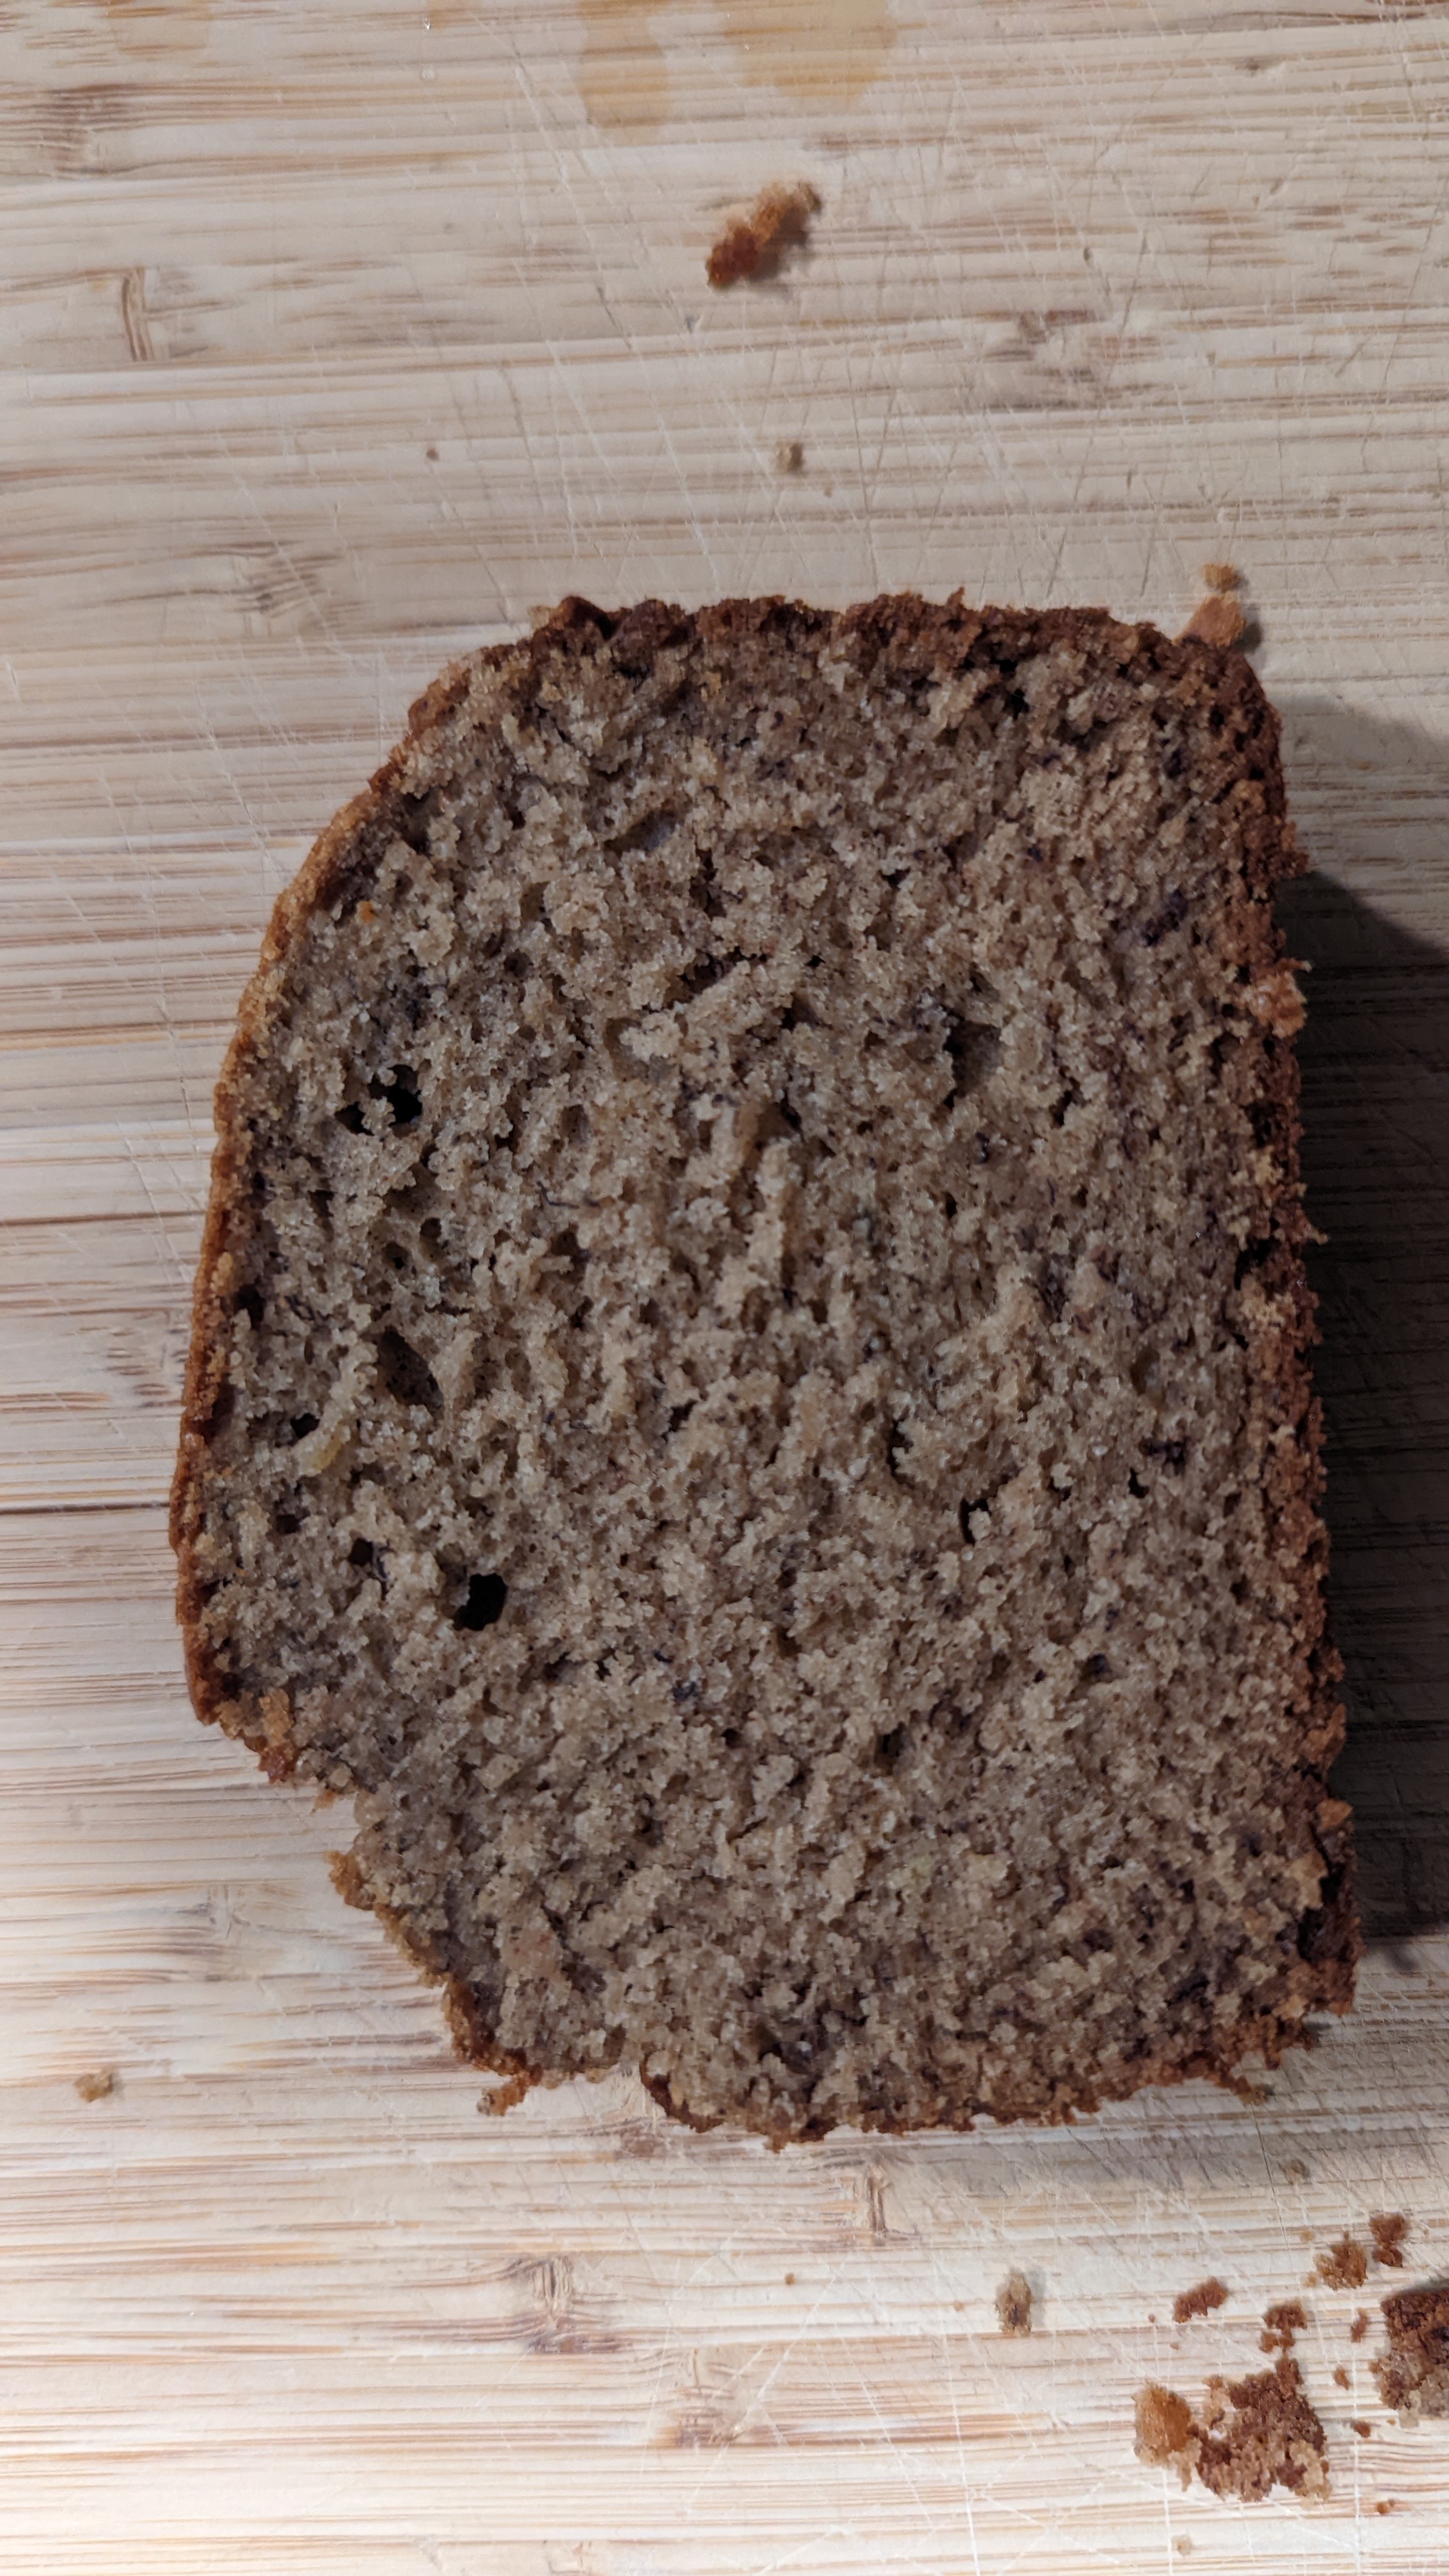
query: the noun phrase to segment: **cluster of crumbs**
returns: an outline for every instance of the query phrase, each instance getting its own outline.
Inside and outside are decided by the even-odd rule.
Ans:
[[[1244,2502],[1262,2502],[1276,2486],[1305,2498],[1328,2495],[1327,2436],[1293,2355],[1296,2338],[1311,2322],[1300,2298],[1274,2302],[1263,2311],[1259,2347],[1273,2358],[1269,2369],[1234,2380],[1211,2376],[1198,2411],[1178,2392],[1150,2382],[1136,2399],[1136,2451],[1145,2463],[1176,2468],[1185,2487],[1195,2475],[1212,2492]],[[1385,2402],[1410,2418],[1418,2414],[1449,2415],[1449,2286],[1397,2293],[1382,2303],[1390,2340],[1389,2354],[1372,2365]],[[1396,2211],[1368,2219],[1368,2244],[1347,2232],[1318,2255],[1312,2278],[1326,2289],[1361,2287],[1371,2263],[1402,2270],[1409,2219]],[[1214,2313],[1230,2300],[1228,2286],[1214,2275],[1175,2296],[1172,2318],[1180,2326]],[[1351,2342],[1361,2342],[1370,2327],[1367,2311],[1359,2310],[1348,2328]],[[1361,2441],[1371,2439],[1372,2425],[1356,2416],[1348,2427]],[[1332,2372],[1336,2386],[1350,2387],[1349,2373],[1341,2365]]]
[[[1297,2362],[1284,2354],[1270,2370],[1233,2381],[1210,2377],[1200,2416],[1177,2393],[1150,2382],[1136,2400],[1136,2456],[1150,2464],[1176,2467],[1186,2487],[1194,2473],[1215,2494],[1248,2502],[1264,2501],[1275,2484],[1305,2497],[1329,2493],[1324,2426],[1306,2396]]]

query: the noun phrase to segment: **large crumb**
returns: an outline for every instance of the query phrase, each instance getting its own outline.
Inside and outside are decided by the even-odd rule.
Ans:
[[[1346,2236],[1335,2242],[1317,2258],[1315,2269],[1317,2279],[1327,2288],[1344,2289],[1361,2287],[1367,2277],[1368,2255],[1362,2243],[1352,2237]]]
[[[1230,562],[1218,561],[1208,561],[1201,566],[1201,577],[1207,590],[1211,593],[1220,595],[1234,593],[1242,587],[1242,575],[1238,568]]]
[[[1371,2363],[1384,2403],[1407,2417],[1449,2415],[1449,2284],[1393,2293],[1381,2303],[1391,2345],[1388,2354]]]
[[[741,279],[773,276],[787,251],[807,240],[811,216],[821,207],[818,192],[806,181],[787,186],[767,185],[747,211],[731,218],[712,247],[705,267],[710,286],[723,290]]]
[[[995,2304],[1002,2333],[1009,2337],[1022,2337],[1030,2334],[1032,2327],[1033,2294],[1026,2276],[1018,2270],[1012,2270],[997,2290]]]
[[[115,2070],[110,2068],[86,2071],[75,2078],[75,2090],[82,2100],[89,2103],[110,2097],[117,2091],[119,2080]]]
[[[1137,2455],[1146,2462],[1177,2467],[1185,2486],[1194,2472],[1213,2493],[1245,2502],[1264,2501],[1275,2485],[1308,2497],[1328,2493],[1325,2428],[1305,2395],[1297,2363],[1284,2356],[1272,2370],[1232,2382],[1211,2378],[1200,2419],[1178,2394],[1152,2383],[1140,2393],[1136,2402]]]
[[[1174,2322],[1181,2323],[1202,2317],[1226,2304],[1230,2294],[1226,2285],[1217,2277],[1211,2277],[1175,2297],[1173,2309]]]
[[[1404,2213],[1396,2212],[1371,2216],[1368,2222],[1375,2260],[1384,2268],[1404,2268],[1404,2244],[1410,2221]]]
[[[1261,2501],[1275,2484],[1308,2496],[1327,2493],[1326,2432],[1306,2396],[1297,2362],[1283,2356],[1272,2370],[1231,2383],[1211,2381],[1203,2420],[1206,2428],[1197,2474],[1214,2492],[1246,2501]]]
[[[1236,597],[1210,593],[1196,608],[1181,632],[1183,638],[1196,638],[1213,646],[1224,649],[1237,645],[1246,632],[1248,620]]]

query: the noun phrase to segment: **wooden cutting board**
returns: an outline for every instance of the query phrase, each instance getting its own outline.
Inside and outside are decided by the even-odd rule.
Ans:
[[[853,2576],[1152,2570],[1433,2571],[1449,2567],[1449,2426],[1397,2429],[1369,2378],[1384,2272],[1355,2293],[1303,2288],[1317,2251],[1382,2209],[1409,2213],[1409,2280],[1449,2266],[1449,609],[1445,493],[1449,88],[1442,17],[1410,0],[1279,9],[1138,0],[580,0],[13,0],[0,16],[3,359],[4,1389],[0,1423],[8,1712],[0,1816],[0,2567],[66,2576]],[[163,1514],[217,1062],[268,908],[316,829],[377,762],[431,672],[572,587],[609,600],[783,587],[831,603],[897,584],[1183,620],[1208,558],[1240,566],[1317,880],[1294,897],[1295,945],[1315,962],[1306,1078],[1335,1479],[1336,1588],[1374,1941],[1358,2013],[1246,2103],[1190,2086],[1054,2134],[831,2141],[787,2154],[671,2128],[624,2078],[481,2116],[428,1995],[327,1883],[324,1850],[345,1831],[191,1721],[171,1622]],[[1330,2438],[1331,2500],[1228,2506],[1133,2459],[1132,2392],[1257,2367],[1261,2308],[1299,2294],[1313,2316],[1298,2353]],[[818,189],[812,240],[773,279],[712,293],[703,260],[723,210],[777,178]],[[1014,2267],[1035,2293],[1031,2337],[1002,2336],[993,2297]],[[1232,2290],[1216,2318],[1175,2328],[1172,2297],[1209,2273]]]

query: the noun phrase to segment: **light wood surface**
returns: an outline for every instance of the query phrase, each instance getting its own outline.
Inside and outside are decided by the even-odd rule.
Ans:
[[[1449,71],[1443,15],[1427,7],[969,0],[534,0],[13,0],[0,14],[4,1129],[0,1495],[7,1706],[0,1811],[0,2567],[69,2576],[834,2576],[1449,2569],[1449,2426],[1397,2429],[1369,2381],[1381,2292],[1313,2292],[1300,2358],[1330,2435],[1331,2500],[1226,2506],[1134,2461],[1133,2389],[1255,2367],[1261,2306],[1300,2293],[1315,2250],[1377,2209],[1410,2213],[1409,2280],[1449,2267],[1449,579],[1444,372],[1449,296]],[[446,2052],[434,2003],[325,1878],[340,1828],[192,1722],[181,1685],[162,1520],[218,1057],[268,908],[316,829],[369,772],[432,671],[572,587],[608,600],[779,587],[832,602],[899,584],[1183,621],[1207,557],[1241,566],[1318,880],[1294,898],[1295,945],[1315,962],[1306,1074],[1335,1479],[1336,1583],[1374,1942],[1358,2012],[1247,2105],[1194,2086],[1056,2133],[764,2149],[668,2127],[629,2080],[544,2094],[493,2120]],[[819,189],[813,242],[774,282],[710,294],[702,263],[721,211],[779,177]],[[1004,2340],[992,2298],[1013,2266],[1034,2285],[1036,2331]],[[1234,2293],[1217,2319],[1174,2329],[1172,2295],[1214,2272]]]

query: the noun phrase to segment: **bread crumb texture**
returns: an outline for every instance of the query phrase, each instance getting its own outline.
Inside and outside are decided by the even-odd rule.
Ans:
[[[1001,2331],[1005,2336],[1013,2338],[1025,2337],[1031,2333],[1033,2321],[1033,2293],[1027,2277],[1018,2269],[1008,2274],[996,2293],[995,2304]]]
[[[1136,2451],[1144,2463],[1176,2467],[1185,2487],[1194,2475],[1215,2494],[1245,2502],[1262,2502],[1276,2485],[1307,2498],[1328,2494],[1325,2427],[1305,2395],[1297,2362],[1283,2356],[1271,2370],[1236,2381],[1209,2380],[1201,2418],[1175,2392],[1150,2383],[1136,2399]]]
[[[1264,2312],[1260,2348],[1267,2353],[1292,2351],[1297,2334],[1305,2330],[1309,2322],[1308,2314],[1299,2300],[1295,2299],[1270,2305]]]
[[[1368,2222],[1372,2243],[1373,2259],[1386,2268],[1402,2269],[1404,2265],[1404,2245],[1410,2223],[1407,2213],[1394,2212],[1371,2216]]]
[[[1384,2403],[1408,2418],[1449,2415],[1449,2284],[1393,2293],[1381,2303],[1389,2340],[1389,2352],[1371,2363]]]
[[[1316,2278],[1327,2288],[1348,2289],[1362,2286],[1368,2271],[1368,2254],[1362,2243],[1346,2235],[1317,2257],[1315,2267]]]
[[[762,190],[748,210],[729,219],[709,253],[705,269],[710,286],[724,290],[742,279],[774,277],[788,251],[807,241],[811,218],[820,208],[820,195],[808,181],[787,185],[773,184]]]
[[[119,2090],[119,2079],[114,2069],[102,2068],[83,2072],[74,2079],[75,2090],[83,2102],[92,2103],[108,2098]]]
[[[1210,2277],[1175,2297],[1173,2309],[1174,2322],[1183,2323],[1206,2316],[1226,2304],[1230,2294],[1226,2285],[1217,2277]]]
[[[833,615],[769,600],[610,615],[571,601],[532,637],[462,662],[420,701],[409,738],[325,835],[277,911],[227,1065],[173,1514],[190,1676],[199,1711],[254,1747],[267,1770],[354,1796],[359,1834],[336,1876],[446,1986],[459,2046],[505,2076],[555,2079],[631,2061],[670,2112],[785,2137],[1019,2117],[1052,2121],[1147,2084],[1277,2059],[1316,2006],[1347,2006],[1356,1954],[1346,1810],[1323,1785],[1342,1730],[1320,1596],[1324,1553],[1296,1151],[1296,1079],[1270,895],[1292,870],[1272,715],[1246,662],[1089,613],[1017,614],[896,599]]]

